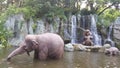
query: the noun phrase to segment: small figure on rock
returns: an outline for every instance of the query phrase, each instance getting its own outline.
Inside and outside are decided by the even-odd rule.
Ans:
[[[93,44],[92,40],[93,38],[92,34],[89,29],[86,29],[83,34],[84,38],[84,40],[82,44],[85,45],[90,46],[94,45]]]
[[[119,49],[116,47],[111,47],[107,49],[106,48],[105,53],[107,55],[114,56],[119,55]]]

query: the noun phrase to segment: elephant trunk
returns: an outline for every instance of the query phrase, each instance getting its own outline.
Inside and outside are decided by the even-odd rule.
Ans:
[[[15,56],[23,53],[26,52],[22,47],[18,47],[20,48],[15,49],[13,52],[8,55],[7,60],[8,61],[13,57]]]

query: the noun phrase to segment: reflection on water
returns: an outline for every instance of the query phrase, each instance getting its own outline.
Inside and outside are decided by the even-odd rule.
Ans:
[[[13,49],[11,48],[12,49],[8,49],[0,50],[0,68],[119,68],[120,66],[120,56],[115,57],[114,55],[114,57],[110,56],[107,56],[102,53],[92,52],[78,52],[80,51],[74,52],[66,52],[64,53],[64,57],[62,59],[58,60],[54,60],[40,61],[34,61],[33,58],[33,52],[30,57],[28,56],[27,55],[27,54],[20,55],[13,58],[12,59],[11,63],[9,63],[5,61],[4,61],[7,56]]]

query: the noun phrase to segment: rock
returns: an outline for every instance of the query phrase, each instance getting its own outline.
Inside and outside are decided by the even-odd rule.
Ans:
[[[106,47],[105,49],[105,47],[101,47],[98,52],[105,52]]]
[[[117,17],[117,18],[114,23],[113,30],[113,38],[117,39],[118,41],[120,38],[120,17]]]
[[[27,22],[28,34],[34,34],[33,29],[34,22],[32,18],[31,17],[29,22]]]
[[[52,23],[48,23],[50,24],[46,23],[46,22],[44,18],[40,20],[37,20],[35,23],[31,17],[29,20],[24,19],[24,14],[15,14],[17,15],[12,15],[9,17],[8,18],[4,24],[4,26],[9,32],[10,30],[11,35],[8,39],[8,43],[9,45],[18,46],[20,42],[24,40],[25,36],[28,34],[39,34],[47,32],[46,30],[49,30],[49,32],[56,33],[58,33],[59,29],[59,24],[60,20],[57,20],[60,18],[56,18],[54,19],[55,23],[54,24]],[[49,25],[46,25],[47,24]]]
[[[105,50],[105,54],[107,55],[114,56],[119,55],[119,49],[116,47],[110,47],[110,48]]]
[[[64,47],[65,51],[71,52],[74,51],[74,48],[72,44],[70,43],[64,45],[66,46]]]
[[[86,49],[86,52],[91,52],[91,49]]]
[[[87,51],[86,49],[86,51],[96,52],[100,52],[99,51],[102,46],[86,46]]]
[[[85,51],[86,49],[86,47],[84,45],[80,44],[73,44],[74,48],[74,50],[79,51]]]
[[[108,48],[112,47],[111,46],[110,44],[104,44],[103,47]]]
[[[98,52],[105,52],[105,50],[111,48],[111,45],[109,44],[103,44],[105,45],[101,46]]]
[[[41,20],[39,21],[37,21],[37,26],[36,27],[35,34],[40,34],[45,32],[45,26],[43,21]]]
[[[8,17],[8,19],[5,23],[4,25],[6,29],[10,31],[12,35],[13,36],[9,37],[8,42],[10,45],[18,46],[18,45],[24,38],[27,34],[28,33],[27,26],[27,25],[24,19],[23,14],[19,14],[17,15],[13,15],[15,16]]]
[[[91,46],[87,46],[80,44],[73,44],[75,52],[76,51],[81,51],[94,52],[99,52],[99,51],[102,47],[103,46],[97,45]]]
[[[106,52],[104,51],[112,46],[109,44],[104,44],[99,50],[99,52]]]
[[[109,38],[107,38],[106,40],[105,38],[104,44],[110,44],[111,46],[115,46],[115,42],[113,41]]]
[[[105,49],[105,47],[101,47],[98,52],[105,52],[106,47]]]
[[[92,52],[99,52],[99,51],[102,46],[93,46],[91,49]]]

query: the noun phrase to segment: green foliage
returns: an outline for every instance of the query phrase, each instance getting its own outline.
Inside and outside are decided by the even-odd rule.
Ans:
[[[119,16],[120,16],[120,12],[116,10],[112,9],[109,9],[105,11],[103,17],[104,18],[107,20],[111,20],[109,21],[112,22]]]
[[[23,7],[28,7],[29,5],[29,10],[31,7],[33,11],[34,9],[33,15],[31,15],[35,17],[33,18],[40,18],[44,17],[48,19],[49,20],[53,20],[53,18],[57,16],[61,18],[62,19],[66,20],[63,8],[57,5],[54,5],[58,3],[54,1],[54,4],[52,0],[47,1],[47,0],[44,1],[40,0],[30,0],[32,1],[26,0],[25,2],[25,6]],[[30,14],[31,14],[31,13],[30,12]]]
[[[112,9],[107,9],[104,13],[100,15],[98,19],[100,19],[98,21],[102,23],[105,27],[107,27],[112,23],[114,22],[116,18],[120,16],[120,12],[118,10]]]
[[[7,47],[9,45],[7,40],[10,35],[11,35],[10,31],[7,31],[7,29],[5,29],[4,25],[5,19],[2,19],[5,17],[0,16],[0,47]]]
[[[36,10],[34,10],[30,7],[24,7],[22,8],[21,8],[19,13],[23,13],[24,14],[26,19],[30,19],[30,17],[34,17],[35,15]]]
[[[85,8],[81,10],[81,15],[90,15],[90,10],[89,12],[87,8]]]
[[[34,33],[35,31],[36,27],[37,29],[37,24],[35,22],[32,26]]]
[[[86,15],[95,14],[97,12],[94,10],[89,10],[86,8],[85,8],[81,10],[80,14],[82,15]]]
[[[0,14],[0,46],[4,47],[2,46],[6,47],[7,45],[6,46],[7,43],[6,35],[7,37],[6,33],[7,34],[5,29],[4,28],[3,23],[4,23],[6,19],[5,18],[5,13],[1,13],[3,14]]]
[[[7,47],[9,45],[8,42],[8,37],[12,36],[11,35],[11,32],[7,30],[4,26],[4,24],[7,18],[10,14],[15,14],[12,12],[16,11],[13,9],[9,9],[14,7],[10,6],[6,11],[0,14],[0,47]]]
[[[30,17],[34,16],[35,10],[34,10],[30,7],[19,7],[21,8],[14,6],[16,5],[10,5],[6,11],[6,13],[8,16],[22,13],[23,15],[24,13],[25,19],[29,19]]]

